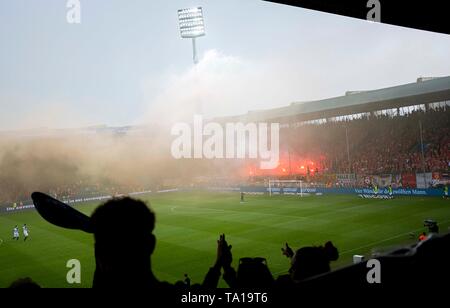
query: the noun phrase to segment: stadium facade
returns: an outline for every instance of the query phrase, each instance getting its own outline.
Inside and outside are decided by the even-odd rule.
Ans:
[[[214,120],[221,122],[275,122],[286,124],[335,121],[358,118],[365,116],[384,114],[385,115],[403,115],[415,110],[422,110],[435,109],[439,107],[450,107],[450,76],[445,77],[429,78],[418,78],[416,82],[392,87],[366,91],[349,91],[343,96],[314,101],[302,102],[293,102],[289,106],[259,111],[250,111],[246,114],[237,116],[219,118]]]

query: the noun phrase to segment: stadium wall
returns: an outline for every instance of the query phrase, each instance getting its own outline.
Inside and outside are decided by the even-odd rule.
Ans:
[[[303,188],[303,189],[292,187],[271,187],[272,194],[298,194],[302,193],[315,194],[349,194],[370,196],[381,195],[388,196],[389,194],[387,188],[380,188],[378,194],[374,193],[373,189],[363,188]],[[440,189],[428,188],[430,189],[419,189],[400,188],[396,189],[393,189],[393,195],[404,196],[415,196],[438,197],[443,196],[443,191]],[[241,192],[253,194],[260,194],[269,193],[269,188],[262,186],[241,186]]]
[[[94,197],[90,196],[89,197],[83,196],[78,196],[73,198],[67,199],[62,199],[61,201],[70,205],[73,205],[81,203],[96,201],[102,201],[107,200],[112,198],[113,196],[109,195],[99,195]],[[30,201],[23,205],[18,206],[14,206],[0,207],[0,213],[9,213],[21,211],[35,208],[34,204]],[[132,197],[140,195],[148,194],[153,191],[143,191],[141,192],[131,192],[125,195]],[[123,194],[119,195],[113,197],[119,197],[126,196]]]

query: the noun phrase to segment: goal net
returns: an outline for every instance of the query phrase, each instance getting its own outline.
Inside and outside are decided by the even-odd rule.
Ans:
[[[275,194],[279,195],[280,194],[285,194],[298,195],[302,197],[304,196],[304,192],[303,189],[304,189],[302,180],[273,180],[269,179],[268,182],[268,191],[270,196],[274,195]]]

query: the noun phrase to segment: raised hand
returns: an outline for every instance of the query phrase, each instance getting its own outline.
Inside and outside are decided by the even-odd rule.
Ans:
[[[225,238],[225,234],[222,234],[217,242],[217,256],[216,265],[222,267],[230,267],[232,262],[232,255],[231,250],[232,246],[228,244]]]
[[[289,258],[291,258],[295,255],[294,254],[293,250],[289,247],[288,243],[286,243],[284,248],[281,248],[282,252],[282,254]]]

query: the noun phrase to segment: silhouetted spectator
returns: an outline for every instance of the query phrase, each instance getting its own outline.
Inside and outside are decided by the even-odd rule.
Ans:
[[[220,279],[222,267],[225,271],[224,276],[225,279],[225,274],[231,267],[232,257],[231,250],[232,246],[227,243],[225,239],[225,235],[221,234],[217,243],[217,247],[216,260],[214,265],[210,269],[206,276],[204,281],[203,286],[211,288],[212,287],[217,287],[219,279]]]
[[[156,237],[152,234],[155,224],[155,215],[143,202],[128,198],[123,198],[119,199],[113,199],[98,207],[91,216],[91,221],[94,232],[95,242],[95,246],[96,268],[94,276],[93,287],[153,287],[161,285],[154,276],[151,270],[151,266],[150,257],[154,250],[156,242]]]
[[[153,231],[155,224],[155,215],[144,202],[127,197],[113,199],[98,207],[91,216],[91,220],[95,241],[95,247],[96,269],[94,275],[93,287],[132,288],[147,288],[171,290],[175,287],[168,283],[158,281],[151,270],[151,256],[155,248],[156,240]],[[204,282],[204,287],[217,287],[216,277],[217,273],[212,269],[207,275]]]
[[[190,287],[191,285],[191,280],[186,273],[184,276],[185,277],[184,282],[187,287]]]
[[[290,248],[292,247],[289,247],[288,243],[286,243],[284,248],[281,248],[283,255],[284,255],[289,258],[293,258],[294,256],[294,251]]]
[[[265,258],[241,258],[240,260],[237,274],[236,287],[241,288],[268,288],[273,286],[274,280],[272,275],[267,265],[267,262]]]
[[[337,248],[329,240],[324,246],[314,247],[305,247],[298,249],[293,256],[287,243],[285,249],[283,249],[283,254],[291,258],[291,267],[289,271],[289,275],[280,276],[277,282],[280,285],[289,285],[314,276],[325,273],[330,271],[330,261],[334,261],[338,259],[339,256]]]
[[[35,282],[30,278],[28,277],[26,278],[22,278],[15,281],[9,286],[9,288],[16,289],[40,289],[41,287]]]
[[[232,260],[232,255],[231,250],[232,246],[227,243],[225,239],[225,235],[221,235],[218,244],[217,263],[216,261],[217,266],[221,266],[224,270],[223,278],[227,283],[229,287],[236,288],[264,288],[273,286],[274,280],[267,265],[266,259],[262,258],[241,258],[239,264],[238,272],[231,266]]]

